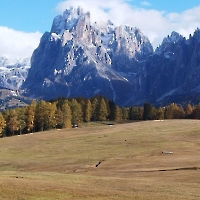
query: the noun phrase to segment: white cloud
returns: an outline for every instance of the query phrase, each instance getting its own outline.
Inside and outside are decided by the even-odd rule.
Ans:
[[[11,29],[7,27],[0,26],[0,56],[10,57],[15,58],[19,57],[22,58],[29,57],[31,56],[33,51],[38,45],[42,34],[38,32],[32,33],[28,33],[20,31],[17,31],[13,29]]]
[[[102,20],[107,21],[109,18],[114,24],[118,25],[125,24],[140,28],[143,33],[148,36],[154,47],[158,46],[162,41],[164,37],[165,37],[173,31],[177,31],[178,32],[186,37],[188,37],[190,33],[192,34],[197,27],[200,27],[200,6],[192,9],[187,10],[181,13],[169,13],[162,11],[141,8],[131,5],[129,0],[101,0],[97,1],[91,0],[67,0],[58,4],[56,9],[60,13],[71,6],[80,6],[86,11],[91,11],[91,17],[93,21],[100,21]],[[142,4],[149,5],[148,1],[143,1]]]
[[[61,2],[57,5],[56,9],[58,13],[62,13],[65,9],[71,6],[80,6],[86,11],[90,11],[92,20],[100,22],[110,20],[116,25],[126,24],[131,26],[140,28],[143,33],[148,36],[154,47],[155,48],[161,43],[164,37],[165,37],[173,31],[176,31],[186,37],[193,33],[196,28],[200,26],[200,6],[190,9],[186,10],[181,13],[168,13],[164,11],[160,11],[152,9],[148,9],[140,8],[136,6],[130,4],[131,0],[101,0],[97,1],[93,0],[66,0]],[[20,31],[15,30],[7,27],[0,26],[0,56],[13,57],[30,57],[35,48],[39,45],[40,37],[41,39],[42,34],[38,32],[32,33],[28,33]],[[147,5],[148,1],[142,1],[140,2]]]
[[[171,13],[167,16],[169,19],[173,24],[173,26],[172,27],[178,32],[183,35],[187,37],[190,35],[188,34],[192,34],[197,27],[200,27],[200,14],[199,16],[200,10],[200,6],[199,6],[192,9],[187,10],[179,14],[175,13]]]

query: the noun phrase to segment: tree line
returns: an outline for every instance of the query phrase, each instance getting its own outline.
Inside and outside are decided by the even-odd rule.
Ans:
[[[113,102],[108,100],[101,96],[97,96],[90,99],[86,99],[81,97],[69,99],[64,98],[60,98],[55,100],[49,101],[40,100],[40,102],[32,101],[30,105],[23,107],[3,110],[0,114],[0,132],[1,136],[9,136],[48,130],[53,129],[70,128],[74,125],[84,122],[99,121],[103,121],[107,120],[111,121],[132,120],[150,120],[173,119],[200,119],[200,102],[197,106],[193,106],[189,104],[184,108],[181,106],[173,103],[165,107],[161,107],[157,108],[153,106],[149,103],[146,103],[141,107],[132,106],[127,108],[125,107],[120,107]]]

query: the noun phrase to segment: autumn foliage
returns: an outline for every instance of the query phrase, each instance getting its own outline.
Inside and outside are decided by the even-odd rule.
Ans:
[[[87,123],[93,121],[115,121],[140,120],[152,120],[175,119],[181,119],[185,118],[190,119],[200,119],[200,104],[193,106],[189,104],[184,107],[173,103],[165,107],[160,107],[156,108],[149,103],[146,103],[141,107],[132,106],[127,108],[121,107],[101,96],[97,96],[91,99],[87,99],[80,97],[71,99],[61,98],[47,102],[43,100],[41,100],[38,102],[33,101],[31,104],[25,107],[9,109],[4,110],[0,115],[0,132],[1,136],[10,136],[18,134],[25,134],[35,132],[48,130],[53,129],[70,128],[74,125],[77,125],[83,122]]]

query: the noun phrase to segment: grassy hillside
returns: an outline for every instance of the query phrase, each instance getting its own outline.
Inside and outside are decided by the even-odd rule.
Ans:
[[[84,127],[73,129],[58,130],[0,139],[0,200],[25,200],[74,199],[93,199],[97,200],[108,199],[119,200],[123,199],[150,200],[189,200],[200,199],[200,183],[199,179],[200,175],[200,136],[200,121],[196,120],[168,120],[164,121],[149,121],[117,125],[111,126],[92,123]]]

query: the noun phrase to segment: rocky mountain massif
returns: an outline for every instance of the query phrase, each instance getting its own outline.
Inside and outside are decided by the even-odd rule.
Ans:
[[[0,87],[7,88],[13,90],[19,90],[22,84],[26,79],[30,68],[30,58],[22,59],[9,59],[4,57],[0,57]]]
[[[200,75],[200,31],[198,28],[191,37],[191,34],[188,40],[177,33],[173,32],[172,35],[164,39],[162,45],[157,49],[152,58],[147,59],[145,66],[146,71],[145,82],[146,82],[144,86],[145,90],[145,95],[149,101],[166,102],[173,102],[184,103],[191,102],[196,104],[200,102],[200,81],[199,83]]]
[[[0,57],[0,110],[7,108],[19,106],[23,106],[30,102],[30,99],[28,99],[22,95],[20,90],[21,86],[27,77],[29,69],[30,69],[30,58],[22,59],[9,59],[4,57]]]
[[[137,27],[123,26],[116,27],[110,20],[106,24],[91,23],[89,12],[84,13],[81,8],[71,8],[55,18],[50,32],[46,32],[42,37],[39,46],[34,52],[31,59],[31,67],[29,71],[28,76],[22,86],[22,88],[27,96],[34,98],[42,98],[47,100],[62,96],[69,97],[78,97],[76,96],[90,97],[99,94],[113,100],[118,104],[127,106],[132,105],[140,105],[147,101],[159,105],[163,105],[172,101],[181,103],[193,100],[199,101],[198,97],[200,93],[200,85],[198,80],[200,73],[200,32],[197,28],[194,35],[187,39],[175,32],[164,39],[162,44],[154,51],[150,42]]]
[[[39,46],[34,52],[31,59],[31,67],[27,78],[23,86],[26,91],[28,96],[33,95],[32,97],[40,97],[46,99],[54,98],[59,96],[74,97],[78,96],[91,97],[97,94],[103,95],[121,105],[126,103],[127,100],[135,96],[135,92],[139,90],[140,86],[140,79],[139,74],[141,65],[149,56],[153,54],[153,49],[147,37],[144,36],[139,29],[127,26],[116,27],[109,21],[105,24],[100,26],[98,23],[91,24],[90,19],[90,12],[84,13],[81,8],[72,8],[65,11],[62,15],[55,18],[50,32],[46,32],[41,39]]]

